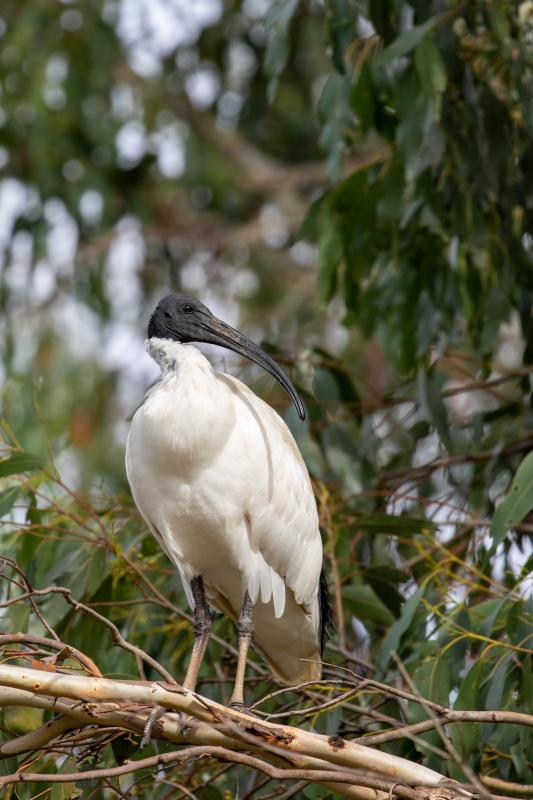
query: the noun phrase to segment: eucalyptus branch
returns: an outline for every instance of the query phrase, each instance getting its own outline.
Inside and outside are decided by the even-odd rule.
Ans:
[[[381,800],[394,796],[415,800],[433,797],[431,787],[438,787],[439,797],[453,798],[466,797],[461,786],[422,766],[339,737],[327,737],[286,726],[265,722],[229,709],[175,685],[111,680],[0,665],[0,706],[26,705],[56,712],[59,716],[35,731],[5,743],[0,748],[0,756],[39,750],[55,740],[61,743],[61,736],[71,730],[87,728],[86,735],[95,736],[98,731],[125,729],[141,734],[151,713],[157,706],[164,710],[153,731],[154,737],[195,746],[188,751],[191,758],[209,754],[237,764],[251,766],[275,779],[317,781],[343,796],[360,800]],[[463,721],[493,721],[531,724],[529,717],[518,712],[454,712],[465,715]],[[113,768],[93,771],[92,777],[108,778],[150,766],[161,766],[163,762],[144,760],[125,763],[123,772],[115,772]],[[45,781],[39,773],[20,772],[2,779],[5,784],[17,780]],[[171,758],[172,763],[185,763],[182,749]],[[72,780],[83,780],[88,773],[73,773]],[[247,757],[240,752],[244,748],[255,753]],[[63,775],[54,777],[52,782],[68,779]]]
[[[143,683],[51,673],[11,666],[0,665],[0,686],[16,689],[35,695],[37,701],[43,697],[56,698],[55,707],[66,698],[81,702],[81,711],[93,721],[101,703],[108,704],[107,711],[128,710],[128,706],[139,704],[149,711],[157,706],[189,715],[210,727],[229,720],[244,734],[252,737],[256,745],[262,749],[267,742],[280,749],[287,758],[311,757],[344,768],[377,774],[382,781],[397,781],[413,786],[437,787],[450,784],[442,775],[426,767],[386,753],[335,737],[329,737],[286,726],[261,721],[233,710],[174,685],[158,683]],[[238,747],[238,741],[233,734],[228,737]],[[118,724],[115,716],[113,724]],[[382,785],[373,787],[381,789]]]
[[[374,789],[408,800],[423,800],[424,797],[437,796],[427,792],[422,793],[418,790],[403,784],[377,778],[366,773],[354,770],[346,771],[315,769],[296,769],[275,767],[256,757],[215,746],[196,746],[133,761],[127,761],[120,766],[67,773],[31,773],[20,770],[10,775],[0,777],[0,786],[21,782],[66,783],[116,777],[143,769],[161,768],[173,763],[186,763],[191,760],[201,758],[211,758],[253,768],[275,779],[282,780],[311,781],[326,782],[333,785],[358,783],[363,787]]]
[[[522,712],[505,711],[495,710],[484,711],[448,709],[437,716],[411,725],[405,725],[393,730],[380,733],[370,733],[355,740],[361,743],[365,742],[372,746],[426,732],[437,728],[439,724],[464,723],[500,723],[515,724],[533,727],[533,715]]]

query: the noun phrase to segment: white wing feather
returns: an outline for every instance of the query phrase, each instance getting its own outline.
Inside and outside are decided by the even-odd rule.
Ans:
[[[296,444],[286,424],[274,410],[237,379],[227,375],[218,375],[231,387],[237,402],[243,407],[236,412],[239,423],[234,432],[236,452],[246,453],[247,491],[245,505],[252,551],[258,551],[271,568],[270,575],[262,572],[260,577],[261,597],[264,603],[273,595],[277,618],[283,613],[285,584],[293,591],[297,603],[310,605],[316,597],[322,560],[322,549],[315,501],[307,470]],[[257,578],[251,580],[251,589],[255,590]]]

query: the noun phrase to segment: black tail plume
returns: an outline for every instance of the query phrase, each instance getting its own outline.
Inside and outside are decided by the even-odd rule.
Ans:
[[[319,598],[319,621],[320,643],[320,653],[322,657],[327,639],[332,636],[336,629],[335,621],[334,608],[329,592],[326,575],[323,568],[320,574],[318,600]]]

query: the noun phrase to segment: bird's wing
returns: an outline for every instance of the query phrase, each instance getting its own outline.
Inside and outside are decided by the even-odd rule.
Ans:
[[[227,375],[219,375],[230,387],[241,406],[236,414],[241,423],[236,428],[236,435],[243,438],[237,442],[237,453],[247,452],[249,474],[248,489],[245,500],[244,516],[252,550],[259,551],[271,569],[271,590],[275,605],[283,614],[285,585],[291,589],[297,603],[309,606],[316,601],[322,558],[322,546],[315,500],[307,469],[297,446],[286,424],[274,410],[237,379]],[[269,599],[268,577],[260,574],[255,580],[261,585],[256,588],[256,597],[260,589],[263,600]]]

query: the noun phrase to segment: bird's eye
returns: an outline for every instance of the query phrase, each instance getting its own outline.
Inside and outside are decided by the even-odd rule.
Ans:
[[[190,304],[184,304],[182,308],[182,312],[188,314],[193,313],[195,310],[194,306]]]

